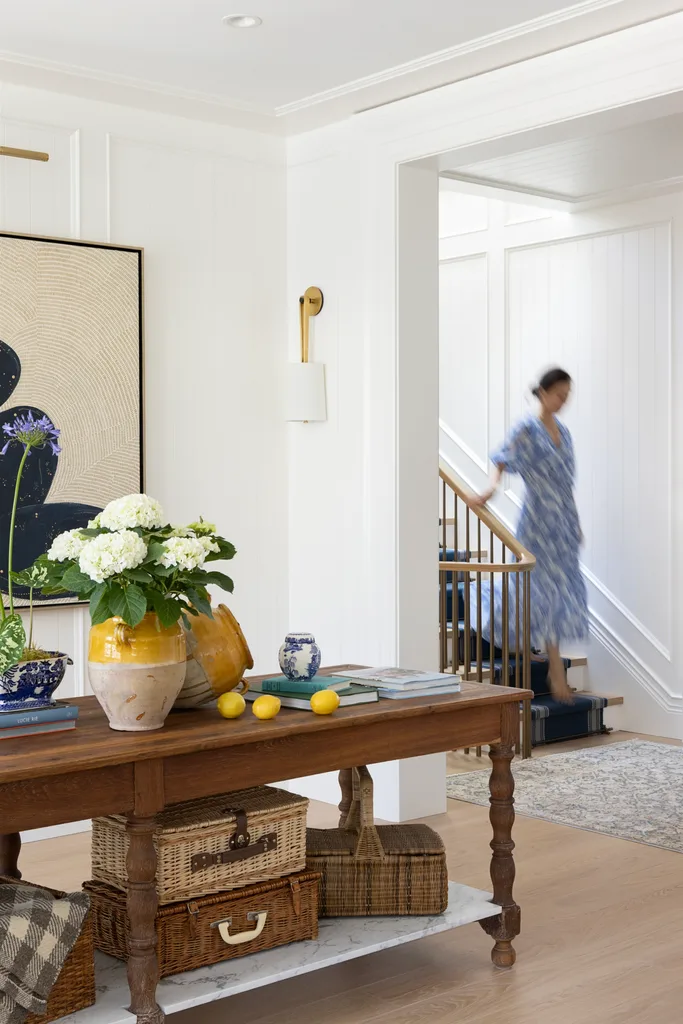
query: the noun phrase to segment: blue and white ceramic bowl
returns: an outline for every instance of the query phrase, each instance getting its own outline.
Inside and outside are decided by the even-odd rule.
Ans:
[[[312,634],[308,633],[290,633],[286,637],[279,653],[279,662],[282,673],[290,680],[310,680],[316,675],[321,663],[321,653]]]
[[[68,655],[58,652],[47,652],[49,656],[42,660],[23,661],[6,670],[0,677],[0,711],[16,711],[33,710],[53,705],[52,695],[64,678],[67,666],[74,664]]]

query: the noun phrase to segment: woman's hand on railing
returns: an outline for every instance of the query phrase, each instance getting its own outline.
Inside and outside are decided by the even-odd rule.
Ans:
[[[497,488],[491,487],[479,495],[474,495],[471,499],[470,503],[472,508],[478,508],[486,506],[493,496]]]

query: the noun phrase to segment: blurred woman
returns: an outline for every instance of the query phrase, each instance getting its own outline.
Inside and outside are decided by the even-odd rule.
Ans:
[[[519,475],[525,484],[525,495],[516,535],[520,542],[537,560],[530,577],[531,631],[531,646],[543,650],[548,658],[550,687],[554,698],[565,701],[571,700],[564,663],[560,655],[560,646],[567,642],[584,640],[589,632],[586,589],[580,566],[579,553],[583,538],[574,496],[575,460],[571,433],[556,417],[568,400],[572,385],[571,376],[557,367],[544,374],[532,392],[539,402],[537,414],[522,420],[513,430],[503,445],[492,455],[495,471],[490,488],[476,500],[479,505],[486,504],[494,494],[505,472]],[[501,595],[495,594],[494,600],[497,607]]]

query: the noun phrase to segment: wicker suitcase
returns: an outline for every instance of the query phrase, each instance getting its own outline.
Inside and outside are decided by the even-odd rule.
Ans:
[[[343,827],[325,830],[309,829],[307,833],[307,868],[322,874],[319,917],[436,915],[445,911],[448,903],[448,885],[445,848],[439,835],[425,825],[403,825],[375,826],[373,815],[373,784],[367,767],[353,769],[353,800]]]
[[[25,1019],[24,1024],[47,1024],[93,1005],[96,999],[92,919],[92,910],[86,917],[81,932],[68,957],[49,995],[46,1012],[42,1014],[29,1014]],[[51,889],[45,886],[36,886],[28,882],[0,876],[0,884],[16,884],[43,889],[57,898],[63,898],[65,893]]]
[[[157,951],[161,976],[167,976],[298,941],[316,938],[318,933],[318,900],[319,874],[301,873],[287,878],[252,886],[236,891],[163,907],[158,910],[156,919]],[[128,950],[128,926],[125,895],[109,886],[94,881],[83,885],[91,898],[95,946],[103,952],[119,959],[126,959]]]
[[[157,890],[160,904],[166,904],[196,898],[290,875],[305,869],[305,837],[308,799],[270,787],[259,787],[171,806],[158,816],[154,841],[158,857]],[[128,842],[125,819],[119,815],[94,819],[92,834],[92,878],[123,891],[127,889],[126,861]]]

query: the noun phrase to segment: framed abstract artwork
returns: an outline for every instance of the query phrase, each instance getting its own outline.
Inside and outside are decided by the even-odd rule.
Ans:
[[[14,567],[17,571],[31,564],[36,557],[48,549],[57,533],[84,526],[115,497],[144,490],[142,439],[143,252],[140,248],[37,237],[0,232],[0,432],[20,414],[46,415],[60,431],[61,452],[55,455],[49,448],[32,450],[23,472],[14,537]],[[9,527],[16,473],[23,449],[11,444],[0,460],[0,591],[6,594]],[[68,603],[76,598],[38,599],[40,605]],[[20,605],[28,595],[14,588]]]

